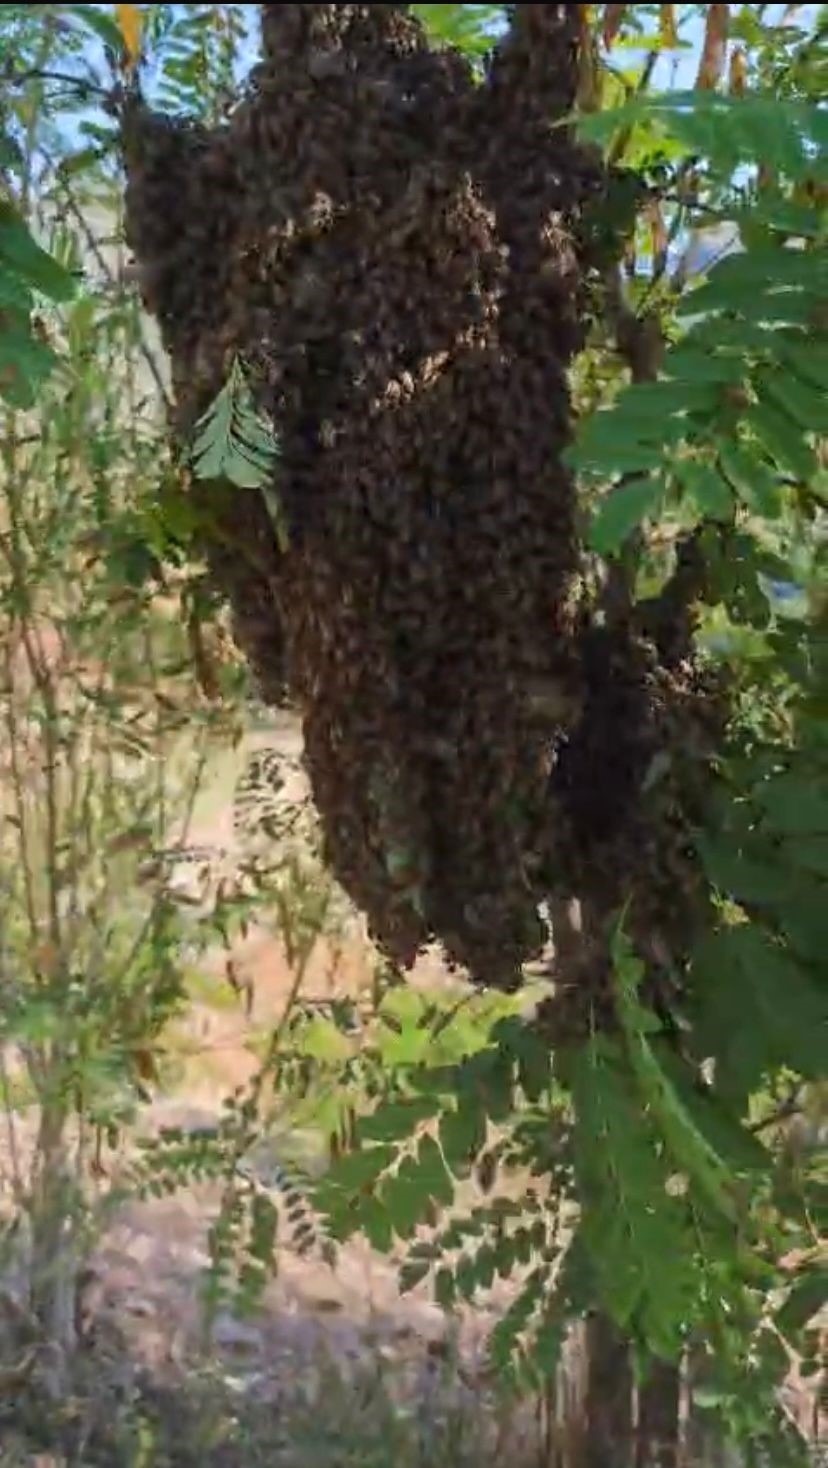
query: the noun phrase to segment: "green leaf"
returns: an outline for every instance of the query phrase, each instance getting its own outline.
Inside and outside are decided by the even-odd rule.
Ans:
[[[539,1101],[549,1088],[551,1077],[551,1054],[548,1046],[532,1027],[524,1025],[517,1049],[518,1069],[519,1082],[528,1100],[534,1103]]]
[[[495,1268],[498,1276],[502,1279],[509,1278],[519,1257],[519,1247],[517,1241],[517,1234],[520,1230],[516,1230],[514,1235],[510,1236],[504,1233],[497,1240],[495,1246]],[[528,1262],[531,1253],[528,1249],[522,1262]]]
[[[73,276],[50,255],[37,244],[24,221],[11,204],[0,199],[0,261],[11,268],[26,284],[56,302],[68,301],[75,294],[76,282]]]
[[[4,269],[2,259],[0,259],[0,309],[16,311],[28,318],[33,302],[33,296],[29,289],[19,277]]]
[[[671,380],[631,384],[622,390],[609,412],[625,425],[635,423],[636,430],[652,441],[663,442],[664,419],[694,411],[712,411],[718,402],[715,387],[710,381],[694,382],[682,379],[679,383]]]
[[[750,227],[760,224],[794,237],[805,238],[819,238],[824,228],[818,210],[782,197],[772,199],[760,198],[752,202],[750,209],[734,214],[735,223]]]
[[[0,133],[0,168],[17,169],[22,161],[22,152],[16,140],[8,135]]]
[[[717,443],[718,457],[721,470],[740,498],[752,511],[768,518],[777,518],[782,511],[782,490],[778,480],[756,446],[752,444],[737,444],[722,440]]]
[[[331,1020],[319,1015],[311,1019],[303,1030],[302,1041],[304,1052],[312,1059],[324,1062],[332,1062],[345,1059],[351,1054],[352,1047],[348,1040]]]
[[[605,481],[617,475],[653,469],[660,466],[664,458],[664,442],[652,443],[642,433],[639,423],[626,424],[622,417],[608,409],[597,413],[587,420],[576,442],[565,454],[566,461],[581,475]],[[678,441],[684,436],[684,425],[676,420]]]
[[[719,355],[693,347],[688,340],[666,352],[662,370],[669,377],[688,384],[711,384],[736,385],[745,378],[745,363],[731,356]]]
[[[703,837],[697,842],[709,879],[720,889],[740,902],[760,905],[784,900],[795,888],[795,875],[786,873],[773,858],[774,854],[770,845],[753,840],[746,844],[731,839]]]
[[[520,1336],[529,1323],[543,1294],[544,1281],[537,1271],[533,1271],[523,1288],[495,1325],[489,1340],[489,1354],[495,1368],[501,1373],[505,1371],[517,1346]]]
[[[474,1160],[484,1145],[486,1137],[485,1114],[473,1096],[466,1094],[459,1098],[456,1110],[445,1110],[441,1116],[439,1126],[439,1140],[444,1156],[455,1177],[468,1176]]]
[[[566,1323],[556,1316],[545,1320],[536,1333],[532,1349],[532,1360],[546,1379],[551,1378],[557,1369],[566,1336]]]
[[[417,1157],[418,1179],[425,1192],[434,1201],[449,1207],[454,1200],[454,1185],[439,1146],[432,1136],[426,1135],[420,1139]]]
[[[828,434],[828,400],[824,391],[819,391],[793,374],[778,367],[774,369],[765,369],[755,374],[753,380],[755,389],[759,398],[768,401],[805,433]]]
[[[708,1206],[732,1222],[736,1221],[737,1214],[732,1186],[733,1180],[725,1164],[707,1138],[697,1127],[692,1113],[685,1107],[668,1074],[662,1067],[648,1036],[653,1027],[649,1015],[641,1007],[638,990],[643,974],[643,966],[620,928],[613,943],[613,955],[619,1015],[633,1072],[647,1110],[664,1139],[677,1168],[686,1174],[691,1184]]]
[[[362,1231],[373,1249],[385,1255],[390,1252],[393,1244],[392,1223],[391,1218],[380,1200],[367,1196],[360,1201],[359,1213]]]
[[[602,1302],[621,1329],[629,1329],[634,1321],[652,1351],[670,1357],[679,1350],[685,1324],[692,1314],[697,1286],[693,1250],[685,1207],[667,1190],[670,1175],[618,1047],[606,1039],[595,1037],[572,1058],[572,1080],[576,1119],[574,1146],[582,1214],[578,1237],[587,1254]],[[673,1261],[669,1271],[662,1268],[665,1258]]]
[[[798,426],[769,402],[765,400],[745,414],[745,421],[781,470],[801,482],[808,483],[818,470],[818,463],[814,452],[804,438]]]
[[[427,1277],[432,1266],[431,1260],[427,1258],[417,1259],[409,1256],[399,1272],[398,1280],[401,1293],[406,1293],[413,1289]]]
[[[474,1257],[465,1253],[459,1257],[456,1267],[455,1278],[457,1290],[461,1297],[469,1301],[473,1298],[479,1284]]]
[[[777,834],[787,836],[828,835],[828,785],[792,771],[775,775],[754,788],[754,797],[764,812],[765,824]]]
[[[434,1292],[437,1303],[444,1309],[450,1309],[454,1302],[456,1293],[454,1277],[450,1270],[444,1266],[437,1271],[434,1284]]]
[[[227,382],[198,422],[192,449],[193,469],[198,478],[206,480],[226,479],[242,488],[260,488],[267,486],[274,495],[273,486],[268,484],[278,455],[278,441],[268,425],[255,412],[250,391],[238,359],[233,362]],[[273,500],[268,498],[268,507],[273,515]]]
[[[802,1274],[793,1284],[775,1317],[775,1325],[782,1334],[796,1344],[801,1332],[825,1307],[828,1302],[828,1269],[817,1267]]]
[[[659,476],[631,480],[613,487],[601,500],[595,513],[589,531],[589,545],[597,552],[604,555],[610,555],[619,550],[625,541],[638,527],[644,519],[657,513],[664,494],[664,482]]]
[[[701,945],[693,963],[692,990],[697,1009],[696,1043],[702,1056],[715,1056],[715,1087],[735,1107],[745,1107],[749,1093],[759,1087],[765,1077],[781,1068],[789,1068],[806,1078],[822,1074],[828,1031],[828,999],[817,989],[807,971],[782,946],[774,942],[751,923],[721,930]]]
[[[783,843],[781,860],[783,865],[807,870],[828,879],[828,835],[813,835],[807,834],[803,837],[797,833],[796,838]]]
[[[755,163],[758,158],[793,181],[803,180],[813,173],[816,159],[824,146],[821,135],[823,122],[815,105],[757,94],[738,97],[693,91],[674,91],[639,97],[622,106],[577,117],[578,134],[605,146],[621,131],[645,124],[654,129],[657,137],[675,138],[693,153],[699,153],[708,158],[713,171],[728,182],[739,163]]]
[[[360,1191],[367,1185],[373,1183],[394,1159],[394,1149],[387,1145],[377,1145],[343,1155],[334,1162],[328,1172],[321,1180],[319,1186],[322,1193],[327,1197],[334,1191]]]
[[[797,890],[786,902],[780,901],[774,904],[777,922],[787,937],[791,946],[804,960],[821,967],[828,947],[828,895],[823,884],[809,883],[802,879]]]
[[[784,336],[779,338],[779,349],[786,360],[791,364],[798,375],[824,392],[828,390],[828,348],[823,339],[819,340],[792,339]]]
[[[423,24],[429,37],[438,44],[450,45],[472,59],[483,56],[493,47],[502,17],[503,9],[501,5],[485,4],[415,4],[410,8]]]
[[[25,408],[31,407],[35,399],[35,390],[49,374],[58,360],[52,349],[24,330],[3,328],[0,332],[0,393],[14,406]]]
[[[64,7],[68,14],[81,22],[82,25],[92,32],[119,58],[126,56],[125,42],[120,28],[113,17],[96,4],[72,4]]]
[[[496,1259],[495,1252],[491,1245],[484,1242],[477,1251],[474,1261],[475,1280],[478,1287],[487,1290],[491,1288],[495,1277]]]
[[[406,1159],[397,1174],[387,1176],[382,1183],[379,1198],[394,1231],[399,1238],[404,1240],[411,1237],[428,1208],[429,1196],[419,1184],[413,1160]]]
[[[782,335],[780,331],[736,317],[718,318],[697,322],[684,339],[685,343],[723,357],[739,358],[740,380],[744,378],[752,357],[776,360]]]
[[[360,1119],[358,1123],[358,1133],[361,1141],[381,1141],[386,1142],[406,1140],[413,1136],[419,1123],[434,1116],[439,1108],[438,1097],[423,1095],[396,1101],[381,1100],[377,1110],[369,1116]]]
[[[721,285],[727,285],[740,294],[783,288],[799,288],[816,291],[819,284],[826,276],[826,267],[818,255],[806,251],[769,246],[731,254],[717,264],[707,278]]]
[[[713,464],[690,460],[676,462],[674,471],[685,495],[693,504],[700,517],[728,522],[733,518],[734,508],[733,494],[730,486]]]
[[[681,299],[676,308],[678,316],[699,316],[717,312],[738,313],[752,320],[765,323],[808,324],[814,308],[813,297],[804,290],[767,287],[763,289],[744,286],[737,290],[731,282],[710,279],[707,283],[689,292]]]
[[[748,1174],[769,1174],[774,1159],[748,1127],[741,1125],[730,1109],[675,1050],[667,1044],[658,1042],[658,1056],[660,1065],[669,1076],[672,1084],[699,1131],[736,1176]]]
[[[459,1068],[458,1074],[461,1087],[481,1105],[486,1115],[496,1122],[505,1120],[510,1114],[513,1103],[513,1082],[514,1066],[512,1056],[500,1047],[487,1048],[470,1057]]]

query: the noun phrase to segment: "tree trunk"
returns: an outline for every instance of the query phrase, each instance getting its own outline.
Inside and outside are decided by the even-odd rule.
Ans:
[[[588,1383],[585,1406],[587,1435],[584,1468],[630,1468],[632,1457],[632,1375],[628,1345],[607,1317],[596,1314],[589,1319],[587,1327]]]
[[[555,1433],[555,1455],[550,1458],[549,1468],[633,1468],[633,1383],[628,1346],[609,1319],[602,1314],[594,1314],[572,1331],[568,1340],[561,1369],[558,1373]]]
[[[555,1449],[548,1468],[679,1468],[680,1422],[680,1369],[669,1363],[657,1363],[645,1383],[635,1392],[629,1345],[606,1316],[597,1313],[571,1333],[557,1383]]]
[[[44,1347],[43,1381],[57,1398],[62,1394],[66,1363],[75,1343],[77,1259],[75,1188],[67,1163],[66,1115],[63,1107],[43,1101],[29,1202],[30,1229],[29,1304],[32,1316],[37,1322]]]
[[[657,1362],[638,1392],[638,1410],[636,1428],[635,1468],[677,1468],[679,1460],[679,1413],[680,1381],[679,1368],[671,1363]]]

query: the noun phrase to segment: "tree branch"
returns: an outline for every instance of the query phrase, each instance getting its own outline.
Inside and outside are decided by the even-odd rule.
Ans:
[[[90,95],[97,95],[109,99],[111,95],[111,89],[105,87],[98,82],[66,73],[46,69],[32,68],[18,73],[10,69],[4,71],[3,80],[7,86],[22,86],[32,81],[51,82],[74,87]]]

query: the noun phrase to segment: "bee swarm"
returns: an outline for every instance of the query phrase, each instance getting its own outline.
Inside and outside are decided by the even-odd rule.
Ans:
[[[573,106],[577,78],[578,6],[521,4],[480,85],[458,53],[432,49],[405,5],[263,5],[263,57],[247,94],[225,124],[211,131],[156,115],[135,99],[124,110],[128,235],[173,363],[178,432],[186,434],[220,388],[232,357],[240,356],[281,447],[274,483],[288,535],[280,546],[260,491],[199,484],[192,488],[215,530],[207,536],[212,575],[233,606],[238,636],[268,697],[278,698],[284,683],[302,712],[307,765],[331,866],[393,961],[406,966],[432,937],[479,982],[510,986],[546,938],[537,907],[557,881],[564,888],[617,869],[628,815],[659,739],[671,688],[651,649],[631,634],[609,647],[580,611],[574,486],[560,459],[571,429],[565,369],[582,342],[584,284],[590,265],[580,226],[603,184],[602,169],[559,122]],[[620,710],[632,730],[603,727]]]

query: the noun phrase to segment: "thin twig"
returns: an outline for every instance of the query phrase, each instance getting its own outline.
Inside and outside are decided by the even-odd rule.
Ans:
[[[7,500],[10,522],[10,548],[1,540],[0,545],[6,557],[21,605],[25,608],[20,617],[20,634],[29,670],[43,705],[44,770],[46,777],[46,812],[47,834],[46,870],[48,890],[49,933],[56,955],[60,953],[61,933],[58,900],[59,878],[59,834],[57,780],[59,749],[59,716],[56,695],[51,676],[34,645],[33,630],[29,621],[30,600],[25,591],[26,584],[25,567],[20,548],[21,535],[16,498],[9,485]]]
[[[21,863],[26,910],[32,941],[36,942],[38,930],[37,912],[33,879],[30,861],[30,840],[28,828],[28,816],[25,799],[25,783],[20,766],[20,746],[19,727],[14,703],[15,699],[10,645],[7,640],[5,655],[7,689],[5,714],[9,743],[10,764],[18,833],[18,845]]]
[[[79,206],[65,175],[60,173],[59,181],[64,200],[68,209],[79,229],[99,268],[109,284],[116,292],[120,292],[122,287],[102,252],[95,235]],[[155,385],[167,411],[171,413],[172,405],[157,363],[141,333],[138,343],[138,349],[153,378]]]
[[[607,162],[610,168],[617,166],[620,162],[633,134],[634,125],[631,123],[622,129],[609,150]],[[648,53],[642,73],[638,83],[631,94],[635,97],[639,97],[647,90],[659,55],[658,51],[653,50]]]
[[[96,94],[107,98],[111,97],[111,90],[96,82],[69,74],[38,68],[32,68],[22,72],[6,71],[3,76],[3,82],[8,86],[21,86],[33,81],[52,82],[72,86],[91,94]]]
[[[13,1189],[17,1199],[23,1198],[24,1193],[23,1173],[20,1160],[15,1120],[8,1075],[3,1047],[0,1045],[0,1082],[7,1137]]]
[[[795,1091],[781,1101],[774,1111],[764,1118],[751,1124],[747,1129],[755,1135],[761,1135],[761,1133],[797,1116],[803,1114],[801,1090],[798,1086]]]

